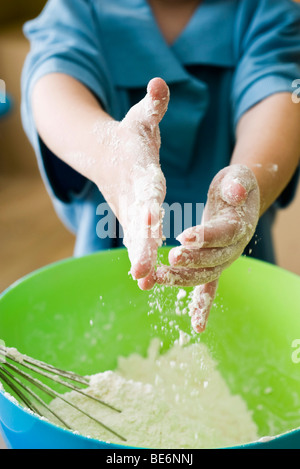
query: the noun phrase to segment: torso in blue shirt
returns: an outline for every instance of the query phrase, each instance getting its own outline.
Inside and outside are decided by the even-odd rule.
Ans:
[[[98,0],[50,0],[42,15],[26,26],[25,31],[32,44],[32,50],[27,60],[23,76],[23,100],[22,113],[25,128],[36,150],[41,170],[59,216],[77,234],[76,255],[82,255],[101,249],[122,245],[122,240],[114,238],[99,239],[96,228],[99,222],[97,208],[104,200],[97,188],[55,157],[39,139],[33,120],[30,102],[30,93],[35,82],[43,75],[54,72],[67,73],[81,81],[92,90],[106,110],[116,119],[121,120],[132,106],[144,97],[148,82],[157,75],[165,79],[171,90],[171,99],[169,109],[161,125],[162,144],[161,153],[161,165],[167,180],[167,203],[205,203],[209,186],[216,173],[229,164],[235,143],[235,128],[241,116],[254,105],[271,94],[284,91],[293,92],[292,83],[300,69],[300,8],[290,0],[204,0],[183,32],[172,46],[168,46],[160,32],[146,0]],[[254,256],[273,262],[271,227],[275,210],[273,206],[261,220],[251,248]],[[291,198],[291,184],[281,201]],[[172,232],[167,242],[175,244]]]

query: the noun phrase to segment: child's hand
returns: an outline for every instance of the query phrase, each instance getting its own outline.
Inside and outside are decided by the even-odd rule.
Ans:
[[[163,80],[157,78],[149,82],[148,93],[142,101],[132,108],[122,122],[110,121],[95,126],[95,131],[99,136],[99,142],[105,149],[97,181],[97,185],[120,222],[124,231],[124,243],[127,248],[132,267],[131,272],[135,279],[140,279],[148,276],[154,269],[157,259],[157,249],[162,244],[161,213],[161,206],[166,196],[166,182],[160,167],[159,152],[161,143],[159,125],[167,110],[169,101],[169,89]]]
[[[209,312],[215,297],[219,278],[223,270],[231,265],[234,261],[238,259],[253,236],[258,222],[260,210],[260,196],[258,184],[252,171],[245,166],[239,165],[233,165],[220,171],[211,184],[202,224],[187,230],[177,238],[183,245],[170,251],[169,258],[171,266],[163,266],[158,268],[155,279],[158,284],[181,286],[197,286],[191,306],[192,322],[196,332],[204,331]]]

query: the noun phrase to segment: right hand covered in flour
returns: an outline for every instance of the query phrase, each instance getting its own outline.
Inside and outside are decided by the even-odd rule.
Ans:
[[[122,122],[109,121],[104,124],[99,125],[99,137],[106,150],[106,157],[102,164],[97,181],[97,185],[120,222],[124,232],[124,244],[127,248],[131,264],[131,273],[134,279],[140,279],[147,278],[155,269],[157,258],[157,250],[162,244],[162,218],[161,207],[164,201],[166,193],[166,182],[160,166],[159,154],[161,143],[159,125],[167,110],[169,102],[169,90],[165,82],[159,78],[155,78],[148,84],[148,92],[145,98],[130,110]]]
[[[260,192],[255,175],[249,168],[243,165],[232,165],[220,171],[214,179],[210,187],[207,204],[205,208],[202,224],[188,229],[178,237],[181,246],[170,251],[169,258],[170,266],[163,266],[158,268],[156,274],[156,281],[159,284],[188,287],[195,287],[190,309],[190,314],[192,318],[192,324],[196,332],[200,333],[205,329],[209,313],[214,301],[218,284],[218,280],[222,272],[240,257],[253,236],[259,219],[260,209]]]

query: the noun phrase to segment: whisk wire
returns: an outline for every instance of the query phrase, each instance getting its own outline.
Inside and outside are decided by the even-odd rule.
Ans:
[[[28,387],[23,384],[19,379],[1,366],[0,369],[0,377],[15,393],[28,408],[33,412],[37,414],[41,417],[43,416],[39,410],[24,394],[14,383],[15,383],[29,394],[40,403],[43,407],[63,424],[67,429],[71,429],[71,427],[55,412],[35,393]]]
[[[41,412],[34,405],[18,387],[20,387],[35,399],[45,408],[55,416],[67,429],[70,429],[69,425],[55,413],[51,409],[41,398],[5,368],[9,369],[32,384],[52,398],[57,398],[63,401],[87,417],[99,424],[103,428],[125,442],[125,438],[102,422],[78,407],[73,402],[57,392],[38,379],[30,375],[13,364],[6,361],[0,365],[0,377],[6,385],[10,387],[24,404],[32,411],[42,416]],[[42,362],[21,354],[14,349],[10,349],[0,344],[0,354],[14,363],[19,365],[50,380],[99,403],[116,412],[121,413],[121,411],[110,405],[98,398],[87,393],[78,386],[65,381],[60,378],[65,378],[83,385],[88,385],[89,383],[86,378],[72,372],[64,371]]]
[[[84,385],[89,385],[89,380],[73,372],[62,370],[44,362],[39,360],[33,359],[33,358],[23,354],[21,354],[14,349],[8,348],[0,344],[0,351],[8,358],[21,364],[24,363],[31,365],[54,374],[57,374],[70,380]]]
[[[42,362],[37,362],[31,358],[31,361],[27,360],[28,356],[23,356],[22,358],[18,358],[20,354],[19,353],[16,357],[8,352],[9,351],[4,351],[5,356],[12,361],[21,365],[34,372],[38,372],[40,375],[45,377],[80,394],[93,400],[107,407],[116,412],[121,413],[121,411],[107,403],[96,397],[88,394],[78,387],[73,385],[68,382],[61,379],[57,374],[61,374],[61,370],[52,366],[50,367]],[[80,376],[70,372],[64,372],[63,376],[67,378],[72,380],[74,379],[82,384],[88,385],[89,384],[87,380],[81,378]],[[35,367],[40,368],[42,367],[35,363],[43,363],[44,367],[38,371]],[[43,371],[41,371],[49,368],[50,373],[53,373],[53,375]],[[26,375],[28,380],[32,379],[31,375]],[[0,354],[2,351],[2,346],[0,346]],[[48,387],[48,392],[50,389]],[[26,365],[23,364],[26,363]]]
[[[28,400],[24,393],[16,386],[15,385],[13,381],[8,378],[7,378],[6,374],[7,374],[12,377],[12,378],[15,382],[15,378],[6,370],[1,366],[0,369],[0,377],[2,380],[4,382],[9,386],[25,405],[32,411],[36,413],[41,416],[41,414],[37,408]],[[23,389],[25,389],[23,385]]]

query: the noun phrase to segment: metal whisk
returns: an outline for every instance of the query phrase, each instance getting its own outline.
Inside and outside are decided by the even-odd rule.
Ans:
[[[16,349],[10,348],[0,344],[0,380],[2,383],[7,385],[30,410],[41,417],[45,417],[42,412],[32,401],[35,400],[44,408],[60,421],[63,426],[70,430],[73,430],[64,420],[47,405],[45,401],[23,382],[19,378],[21,377],[52,398],[58,398],[97,423],[109,432],[125,442],[125,438],[103,423],[74,404],[65,396],[58,393],[50,387],[38,379],[32,376],[20,368],[20,365],[27,370],[34,372],[48,379],[99,403],[115,412],[121,413],[120,410],[85,392],[83,388],[73,383],[76,383],[88,387],[89,383],[86,378],[75,373],[58,369],[53,366],[19,353]],[[5,357],[2,361],[1,357]]]

